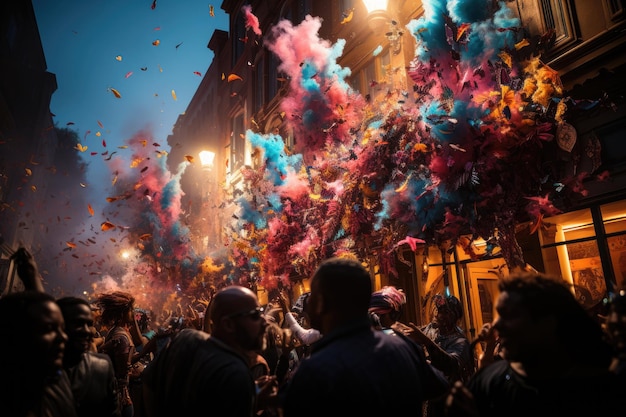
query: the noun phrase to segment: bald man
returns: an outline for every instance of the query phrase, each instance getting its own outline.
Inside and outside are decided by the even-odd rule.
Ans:
[[[250,289],[239,286],[231,286],[218,291],[215,295],[208,309],[210,334],[193,329],[184,329],[174,338],[170,344],[144,371],[144,394],[147,405],[147,414],[151,417],[182,415],[197,415],[198,410],[205,410],[212,415],[228,417],[252,417],[257,410],[255,381],[250,371],[248,359],[251,352],[260,351],[263,347],[265,334],[268,323],[262,313],[257,297]]]

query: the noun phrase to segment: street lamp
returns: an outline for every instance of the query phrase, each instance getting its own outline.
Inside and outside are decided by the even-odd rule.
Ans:
[[[208,171],[212,170],[215,156],[215,153],[210,151],[204,150],[199,153],[199,155],[200,159],[203,170]]]
[[[397,21],[391,18],[391,16],[388,10],[388,0],[362,0],[368,12],[367,20],[370,27],[376,34],[383,30],[388,29],[385,34],[392,48],[391,48],[395,56],[400,53],[402,45],[402,38],[403,32],[399,29]]]
[[[387,10],[388,4],[388,0],[362,0],[367,10],[368,14],[367,20],[370,26],[375,32],[379,31],[385,27],[391,19],[388,11]]]

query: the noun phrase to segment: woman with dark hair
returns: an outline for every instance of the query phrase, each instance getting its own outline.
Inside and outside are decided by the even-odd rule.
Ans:
[[[129,378],[132,365],[138,358],[135,345],[143,345],[142,337],[135,317],[134,306],[135,299],[131,294],[120,291],[116,291],[104,294],[98,296],[97,303],[101,310],[101,322],[109,328],[104,343],[98,351],[108,354],[113,363],[118,386],[118,394],[122,417],[134,417],[134,408],[129,389]]]

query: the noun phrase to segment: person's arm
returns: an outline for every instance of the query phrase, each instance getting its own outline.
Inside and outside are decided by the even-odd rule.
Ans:
[[[484,342],[483,350],[480,354],[478,358],[478,369],[479,369],[495,361],[496,357],[497,344],[498,344],[496,335],[492,327],[491,323],[485,323],[482,328],[477,338],[478,341]]]
[[[301,342],[306,345],[310,345],[315,342],[321,338],[321,333],[316,329],[311,328],[307,329],[303,328],[296,320],[291,312],[288,312],[285,316],[285,323],[292,332],[297,339]]]
[[[463,374],[463,370],[464,366],[461,358],[462,352],[465,347],[460,343],[454,344],[449,352],[445,350],[426,335],[418,326],[413,323],[407,325],[397,322],[392,325],[393,330],[400,333],[417,343],[423,346],[427,350],[430,361],[433,366],[441,371],[449,378],[453,380],[461,378]],[[469,342],[467,342],[467,347],[469,350]]]
[[[37,264],[29,251],[23,247],[19,247],[10,257],[14,262],[18,274],[26,290],[31,290],[39,292],[45,292],[42,280],[38,272]]]

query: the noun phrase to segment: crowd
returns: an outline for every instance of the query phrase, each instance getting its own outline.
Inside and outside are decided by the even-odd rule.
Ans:
[[[431,321],[424,325],[401,321],[407,297],[401,289],[389,285],[374,292],[370,275],[357,260],[333,258],[322,261],[310,280],[310,289],[292,302],[284,290],[263,307],[252,290],[236,284],[219,289],[196,308],[167,313],[159,317],[135,305],[134,295],[120,290],[99,295],[95,302],[72,296],[55,299],[44,291],[33,256],[22,247],[11,256],[26,290],[0,297],[0,415],[16,417],[154,417],[202,414],[239,417],[374,416],[571,416],[608,415],[625,408],[626,370],[626,291],[618,291],[608,305],[607,315],[599,321],[584,309],[561,279],[536,272],[516,272],[500,279],[496,321],[485,325],[475,342],[468,341],[459,325],[464,311],[458,298],[440,293],[432,298]],[[477,341],[485,348],[478,356],[473,350]]]

